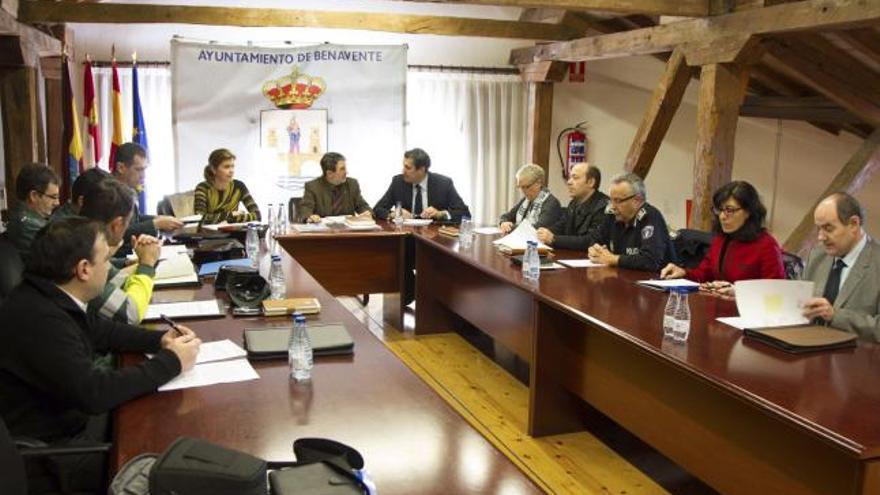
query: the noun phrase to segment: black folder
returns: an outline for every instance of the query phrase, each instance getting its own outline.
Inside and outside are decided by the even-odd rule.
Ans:
[[[244,343],[249,359],[286,359],[288,355],[288,347],[292,326],[285,326],[281,327],[247,328],[244,331]],[[354,350],[354,342],[344,325],[340,324],[307,325],[307,330],[315,356],[352,354]]]

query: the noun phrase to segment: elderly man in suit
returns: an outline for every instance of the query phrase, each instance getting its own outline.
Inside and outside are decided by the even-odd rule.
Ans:
[[[457,192],[451,178],[428,171],[431,164],[430,156],[421,148],[415,148],[405,152],[402,174],[395,176],[386,192],[374,207],[374,214],[381,219],[388,218],[398,203],[401,207],[400,215],[404,218],[419,218],[459,222],[463,216],[470,216],[469,209]]]
[[[866,234],[864,227],[864,213],[858,201],[848,193],[835,193],[820,202],[814,212],[814,222],[818,229],[818,240],[822,245],[810,255],[804,274],[804,278],[815,282],[815,297],[805,303],[804,315],[809,318],[818,318],[829,326],[858,334],[861,340],[880,342],[880,245]]]

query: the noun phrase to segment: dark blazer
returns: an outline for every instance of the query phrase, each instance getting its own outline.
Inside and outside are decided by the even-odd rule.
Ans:
[[[559,201],[553,194],[550,194],[544,202],[539,213],[538,220],[533,226],[534,228],[549,227],[555,224],[563,214],[563,210]],[[511,210],[501,215],[499,223],[508,222],[516,223],[517,212],[525,200],[525,196],[515,204]]]
[[[180,373],[180,362],[172,351],[160,349],[163,332],[151,331],[101,318],[93,313],[85,314],[71,298],[50,281],[26,274],[25,279],[13,292],[0,308],[0,319],[3,323],[0,334],[3,344],[0,349],[0,414],[13,434],[32,437],[46,441],[56,441],[73,437],[83,429],[89,416],[105,412],[127,401],[153,391]],[[128,352],[156,352],[155,356],[139,365],[113,370],[100,369],[92,365],[95,354],[109,351]]]
[[[835,311],[830,326],[858,334],[860,339],[871,342],[880,343],[880,243],[868,237],[866,245],[851,268],[843,284],[833,305]],[[812,252],[805,269],[803,279],[815,281],[814,296],[822,297],[834,258],[828,256],[820,246]]]
[[[561,249],[585,250],[597,241],[600,229],[606,218],[606,208],[608,204],[608,197],[599,191],[595,191],[588,200],[577,203],[573,199],[563,211],[562,215],[556,223],[548,227],[554,235],[553,247]]]
[[[369,211],[370,207],[361,194],[358,182],[352,178],[347,178],[345,182],[337,186],[331,184],[322,176],[306,183],[303,197],[298,207],[297,217],[304,222],[312,213],[322,217],[338,215],[350,215]],[[333,200],[333,190],[337,187],[341,189],[342,198],[340,210],[334,212],[332,208]]]
[[[455,189],[452,179],[439,174],[428,172],[427,203],[424,208],[433,207],[439,210],[445,210],[449,212],[452,221],[457,222],[464,216],[470,216],[470,211]],[[406,210],[412,210],[413,194],[413,185],[404,181],[402,174],[394,176],[388,189],[381,199],[377,202],[373,210],[378,219],[386,219],[399,200]]]

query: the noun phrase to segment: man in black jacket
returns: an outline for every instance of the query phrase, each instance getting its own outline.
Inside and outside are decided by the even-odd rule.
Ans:
[[[572,199],[559,220],[547,228],[539,228],[536,233],[541,242],[559,249],[585,250],[596,241],[599,229],[607,216],[605,211],[608,203],[608,196],[598,191],[601,181],[601,172],[594,166],[582,162],[572,167],[567,184]]]
[[[452,179],[436,173],[428,173],[431,163],[429,155],[419,147],[405,152],[402,173],[394,177],[388,189],[372,210],[377,218],[384,219],[388,218],[398,203],[401,205],[401,214],[403,218],[420,218],[459,222],[463,216],[470,216],[469,209],[455,189]]]
[[[609,192],[609,211],[613,215],[608,215],[588,253],[589,257],[593,262],[630,269],[657,272],[669,262],[676,262],[676,257],[665,220],[661,212],[646,202],[646,190],[641,177],[631,173],[614,176]]]
[[[51,223],[38,233],[32,244],[24,280],[0,307],[1,330],[0,369],[0,412],[11,433],[53,443],[72,444],[106,440],[106,413],[124,402],[154,391],[160,386],[194,365],[200,341],[191,330],[181,327],[183,335],[148,330],[112,321],[86,311],[88,301],[101,294],[108,275],[110,252],[102,225],[80,217],[71,217]],[[101,458],[93,455],[59,460],[73,476],[72,489],[94,489],[102,473]],[[95,352],[153,352],[155,356],[139,365],[115,370],[100,369],[92,365]]]

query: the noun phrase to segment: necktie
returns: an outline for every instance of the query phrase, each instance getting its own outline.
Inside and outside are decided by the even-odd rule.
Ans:
[[[420,184],[415,185],[415,192],[416,190],[415,196],[413,210],[412,212],[414,216],[418,217],[421,213],[423,209],[422,192],[422,188]]]
[[[331,207],[332,215],[337,215],[342,214],[341,210],[342,206],[343,196],[342,191],[340,186],[336,186],[332,191],[331,198]]]
[[[824,289],[823,296],[826,299],[833,305],[839,292],[842,270],[846,265],[842,259],[837,259],[834,264],[830,272]]]

